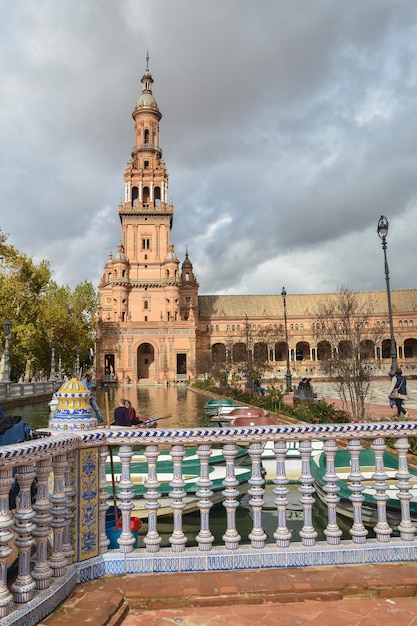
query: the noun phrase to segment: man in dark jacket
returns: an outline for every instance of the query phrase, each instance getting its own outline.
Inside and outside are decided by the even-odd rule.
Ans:
[[[21,419],[21,416],[4,416],[1,409],[0,424],[0,446],[9,445],[22,442],[33,439],[34,433],[34,429],[28,424]],[[20,488],[16,481],[11,488],[9,495],[9,509],[11,510],[16,508],[16,499],[19,492]]]

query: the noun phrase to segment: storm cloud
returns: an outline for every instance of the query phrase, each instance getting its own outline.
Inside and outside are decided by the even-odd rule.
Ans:
[[[416,287],[414,254],[417,217],[417,6],[414,0],[259,0],[192,0],[103,0],[99,2],[39,0],[35,3],[2,0],[0,32],[0,177],[1,227],[15,247],[38,260],[50,260],[56,282],[73,286],[86,279],[97,285],[110,249],[115,252],[121,233],[117,207],[123,192],[123,172],[135,139],[131,114],[141,90],[140,81],[149,51],[155,96],[163,116],[160,125],[160,142],[170,176],[169,191],[175,211],[172,241],[181,260],[187,248],[203,293],[279,293],[284,284],[288,293],[335,291],[342,283],[357,291],[385,289],[383,255],[376,228],[381,213],[389,219],[388,252],[392,289]]]

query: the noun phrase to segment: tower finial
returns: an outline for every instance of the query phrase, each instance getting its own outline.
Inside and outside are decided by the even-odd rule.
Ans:
[[[146,59],[146,71],[149,72],[149,50],[147,50]]]

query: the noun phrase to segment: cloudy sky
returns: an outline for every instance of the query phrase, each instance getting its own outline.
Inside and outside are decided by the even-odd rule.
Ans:
[[[155,96],[161,111],[160,140],[170,177],[169,197],[173,200],[175,212],[172,240],[181,260],[187,247],[203,294],[223,293],[278,294],[284,284],[288,293],[336,291],[341,284],[360,291],[385,289],[383,254],[376,228],[381,213],[389,218],[388,257],[392,289],[416,288],[417,178],[417,2],[413,0],[28,0],[0,0],[0,226],[15,246],[38,261],[48,259],[56,282],[73,286],[86,279],[97,285],[110,249],[115,251],[121,235],[117,207],[123,192],[123,174],[134,140],[132,111],[140,92],[148,48]]]

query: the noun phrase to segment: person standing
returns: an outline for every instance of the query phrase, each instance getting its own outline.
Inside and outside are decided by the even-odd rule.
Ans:
[[[405,377],[402,376],[402,370],[399,368],[397,368],[393,377],[392,376],[388,397],[393,400],[397,409],[397,417],[402,417],[408,418],[409,416],[403,405],[404,404],[404,400],[408,399],[406,381]]]
[[[96,416],[98,423],[103,423],[103,419],[100,411],[96,401],[93,395],[93,386],[92,377],[91,373],[86,373],[84,378],[84,382],[87,388],[90,392],[90,404]]]

